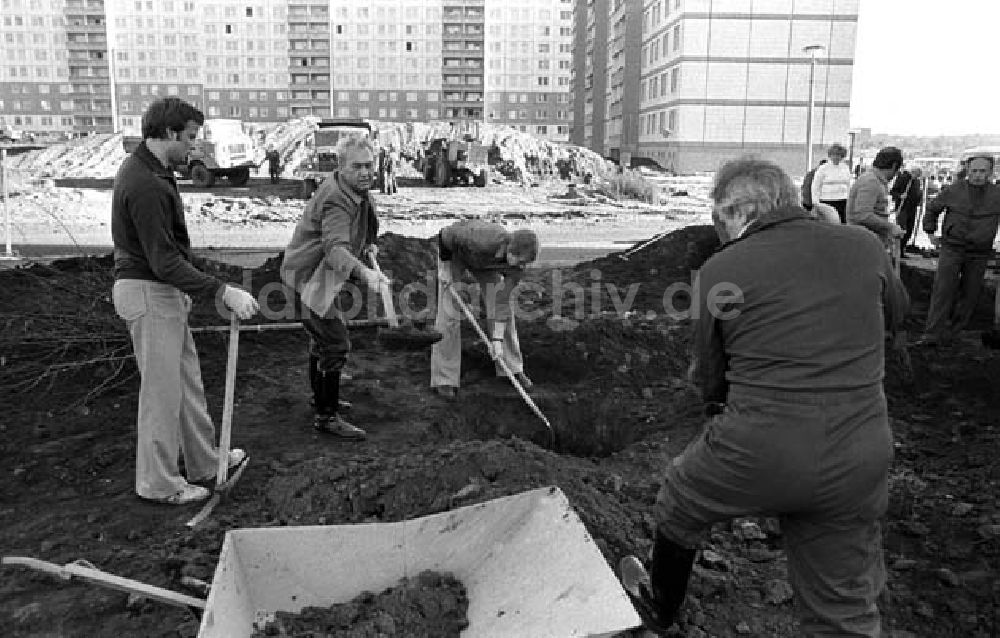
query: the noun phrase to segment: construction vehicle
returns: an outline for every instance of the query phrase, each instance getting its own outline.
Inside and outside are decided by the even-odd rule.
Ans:
[[[186,164],[175,168],[182,178],[191,179],[194,186],[201,188],[212,187],[218,177],[226,177],[232,186],[244,186],[249,180],[251,168],[255,168],[255,146],[252,138],[244,132],[242,124],[238,119],[207,119],[203,124],[188,156]],[[122,139],[125,152],[132,153],[142,140],[141,136],[127,136]]]
[[[425,147],[420,169],[427,181],[439,187],[445,187],[454,183],[485,187],[488,179],[488,151],[487,146],[474,142],[472,136],[466,135],[462,140],[439,138],[431,140]]]
[[[304,142],[308,150],[307,157],[292,174],[303,181],[303,197],[308,199],[326,177],[339,167],[335,149],[341,138],[351,135],[371,136],[371,125],[363,119],[324,119],[317,122],[317,128],[309,133]]]

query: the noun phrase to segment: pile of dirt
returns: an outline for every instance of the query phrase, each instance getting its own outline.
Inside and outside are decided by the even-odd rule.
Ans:
[[[457,638],[468,625],[467,614],[468,602],[464,585],[450,574],[425,571],[410,579],[405,578],[396,586],[377,594],[365,592],[349,602],[328,607],[308,607],[297,613],[277,612],[275,620],[268,622],[264,629],[253,632],[253,638],[272,636],[295,638],[308,638],[318,635],[335,635],[344,638],[390,638],[397,636],[408,638]]]

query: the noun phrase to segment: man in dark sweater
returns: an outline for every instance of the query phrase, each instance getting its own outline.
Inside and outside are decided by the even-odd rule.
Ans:
[[[966,176],[952,184],[927,204],[922,228],[940,250],[937,270],[924,332],[917,345],[949,345],[970,320],[978,300],[1000,221],[1000,187],[990,182],[994,167],[992,155],[968,158],[965,166]],[[938,236],[938,221],[943,212],[945,216]]]
[[[213,424],[207,410],[197,353],[187,321],[193,297],[215,298],[243,319],[248,319],[260,309],[252,295],[198,270],[193,263],[183,206],[171,168],[184,162],[204,118],[201,112],[180,99],[173,97],[154,101],[142,118],[143,143],[122,163],[114,181],[112,205],[112,234],[114,246],[115,276],[113,300],[117,314],[127,322],[141,378],[138,412],[136,494],[145,499],[172,504],[184,504],[208,498],[210,491],[194,483],[214,479],[218,455]],[[235,448],[229,451],[231,468],[245,460],[245,451]],[[187,480],[179,473],[178,452],[184,456]]]
[[[793,182],[775,163],[744,158],[725,164],[715,176],[713,219],[724,246],[704,264],[699,274],[699,296],[693,302],[695,329],[692,374],[712,415],[704,432],[670,466],[658,498],[659,518],[649,572],[633,556],[622,560],[623,580],[646,623],[655,628],[668,628],[683,601],[696,550],[714,523],[741,516],[779,515],[788,555],[788,573],[801,614],[800,636],[882,636],[876,600],[886,584],[879,521],[887,509],[887,480],[892,444],[883,387],[885,327],[899,325],[910,301],[877,237],[863,228],[811,220],[800,207]]]

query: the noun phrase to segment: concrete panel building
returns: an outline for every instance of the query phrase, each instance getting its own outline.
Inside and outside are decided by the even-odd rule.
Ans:
[[[198,105],[208,117],[238,118],[248,122],[273,122],[295,117],[357,117],[395,121],[453,120],[508,124],[556,140],[569,139],[573,0],[216,0],[0,0],[0,115],[7,124],[30,131],[105,132],[116,130],[138,133],[142,113],[155,98],[174,94]]]
[[[682,172],[713,171],[722,160],[750,152],[774,160],[797,176],[805,173],[808,104],[811,57],[804,47],[821,44],[815,67],[813,123],[814,157],[822,158],[829,143],[849,141],[849,110],[859,0],[645,0],[642,18],[638,155],[658,160],[664,166]]]
[[[571,76],[571,85],[573,100],[573,122],[570,142],[588,148],[599,154],[604,155],[606,90],[607,86],[608,40],[607,36],[608,18],[608,0],[579,0],[575,6],[573,45],[573,72]]]
[[[608,0],[608,44],[606,73],[604,143],[604,154],[627,166],[638,150],[639,124],[638,106],[640,99],[640,57],[642,49],[643,7],[642,0]]]
[[[28,131],[71,131],[110,130],[112,125],[106,26],[103,0],[0,0],[0,124]]]

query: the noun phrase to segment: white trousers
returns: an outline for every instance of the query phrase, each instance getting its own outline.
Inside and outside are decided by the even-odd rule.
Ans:
[[[136,492],[141,497],[154,499],[170,496],[184,487],[187,481],[179,473],[178,458],[182,453],[188,476],[196,480],[213,476],[217,469],[217,451],[214,426],[207,410],[197,352],[188,324],[191,299],[174,287],[164,283],[140,280],[119,280],[114,285],[112,295],[117,314],[127,322],[141,378],[137,421]]]
[[[457,259],[442,262],[439,257],[437,264],[437,310],[435,327],[444,337],[432,346],[431,361],[431,387],[448,386],[459,387],[461,367],[461,321],[464,313],[454,299],[449,288],[455,286],[456,290],[461,287],[461,278],[467,267]],[[513,312],[503,334],[502,357],[512,374],[523,373],[523,361]],[[487,326],[482,326],[488,337],[492,336],[495,313],[495,295],[483,294],[487,315]],[[498,273],[471,271],[484,293],[492,283],[494,287],[501,280]],[[496,366],[496,376],[506,376],[498,362]]]

